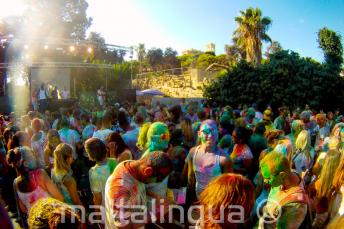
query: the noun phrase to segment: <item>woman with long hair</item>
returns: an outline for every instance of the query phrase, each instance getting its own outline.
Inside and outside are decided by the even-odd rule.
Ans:
[[[53,181],[58,187],[62,193],[64,197],[66,203],[73,205],[83,205],[78,195],[77,190],[77,185],[75,180],[72,175],[73,173],[71,167],[72,162],[73,164],[73,151],[71,147],[67,144],[61,142],[56,148],[54,152],[54,166],[51,172],[51,176]]]
[[[132,160],[133,158],[133,156],[128,146],[127,146],[119,133],[113,132],[108,135],[105,140],[106,140],[108,149],[109,149],[109,153],[108,157],[113,158],[118,162],[121,162],[127,160]]]
[[[251,181],[245,177],[241,175],[229,173],[217,177],[211,181],[201,194],[199,202],[205,213],[197,223],[196,228],[203,229],[214,229],[229,228],[234,229],[243,227],[248,219],[254,203],[254,187]],[[237,208],[232,208],[232,206],[241,206],[243,211],[236,212]],[[237,218],[233,218],[234,214]],[[234,223],[233,221],[238,222],[240,223]]]
[[[316,216],[313,222],[313,225],[321,226],[325,223],[328,216],[329,204],[333,190],[332,187],[334,178],[338,167],[341,160],[341,153],[337,150],[330,150],[327,155],[325,159],[324,164],[321,170],[320,174],[318,178],[315,182],[310,188],[310,196],[313,201],[313,207],[316,213]]]
[[[338,167],[341,160],[342,155],[341,154],[338,150],[330,150],[327,155],[319,176],[316,182],[315,183],[315,187],[317,194],[316,194],[318,199],[325,197],[327,198],[330,196],[332,189],[332,184],[334,179],[335,173]]]
[[[7,157],[8,164],[16,168],[18,175],[14,182],[14,187],[16,195],[18,200],[18,204],[20,208],[23,213],[27,213],[35,202],[39,199],[44,198],[50,196],[61,201],[65,200],[62,195],[56,186],[51,180],[48,176],[45,171],[38,168],[37,162],[31,149],[27,147],[18,147],[9,151]]]
[[[326,138],[326,145],[325,143],[323,149],[327,149],[324,151],[318,153],[316,160],[312,169],[312,173],[318,176],[320,172],[326,158],[328,153],[328,151],[335,150],[339,150],[340,142],[338,138],[334,136],[329,136],[331,137]]]
[[[54,165],[54,151],[61,141],[60,140],[59,134],[57,130],[52,129],[48,131],[47,138],[48,139],[47,144],[44,151],[44,157],[45,165],[48,171],[50,172]]]
[[[306,171],[306,170],[310,170],[313,166],[314,159],[315,155],[315,151],[311,145],[311,140],[309,132],[305,130],[302,130],[299,134],[295,142],[295,148],[296,150],[292,158],[292,161],[296,171],[300,174]]]
[[[340,163],[335,172],[332,184],[332,191],[330,203],[329,215],[330,219],[332,219],[338,216],[343,215],[344,215],[344,156],[341,157]]]
[[[301,131],[305,129],[304,123],[300,120],[293,120],[291,124],[291,133],[287,135],[287,136],[290,140],[293,146],[294,152],[295,150],[295,143],[298,136]]]
[[[182,134],[182,141],[183,147],[187,149],[188,150],[195,145],[194,139],[194,134],[192,126],[192,123],[190,119],[186,118],[185,118],[181,121],[180,125]]]
[[[335,136],[334,137],[338,138],[339,142],[339,149],[343,154],[344,150],[344,123],[342,122],[338,123],[337,123],[332,130],[331,135],[331,136]],[[325,139],[325,143],[326,141],[328,139]]]

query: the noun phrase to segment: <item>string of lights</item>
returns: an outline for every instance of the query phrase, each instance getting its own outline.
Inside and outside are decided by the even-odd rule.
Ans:
[[[12,35],[6,36],[0,36],[0,45],[3,49],[6,46],[22,48],[25,50],[29,50],[32,45],[36,48],[40,46],[45,50],[52,49],[53,46],[57,50],[65,50],[67,49],[71,52],[77,51],[75,50],[84,48],[88,53],[92,53],[96,49],[103,47],[110,51],[117,50],[123,50],[129,52],[132,57],[133,53],[133,46],[125,46],[110,44],[101,44],[98,42],[86,40],[79,40],[77,41],[72,39],[58,38],[53,38],[47,37],[43,38],[31,37],[16,37]]]
[[[68,68],[96,68],[111,69],[113,68],[112,65],[108,64],[103,64],[83,63],[63,62],[34,62],[26,65],[29,67],[34,68],[44,67],[45,68]],[[9,69],[13,69],[19,67],[17,66],[24,63],[20,62],[13,62],[11,63],[0,63],[0,69],[5,69],[5,68]]]

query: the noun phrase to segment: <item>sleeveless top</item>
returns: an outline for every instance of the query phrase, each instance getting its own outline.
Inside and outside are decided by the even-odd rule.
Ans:
[[[51,176],[52,180],[56,185],[59,189],[63,195],[64,199],[64,202],[68,204],[73,205],[74,204],[71,197],[69,192],[67,188],[64,184],[64,182],[66,178],[72,176],[69,174],[56,174],[54,170],[54,168],[51,172]]]
[[[193,167],[195,175],[196,181],[196,185],[195,189],[197,197],[198,198],[203,190],[205,189],[208,184],[213,178],[218,176],[222,174],[222,172],[220,164],[220,155],[216,154],[215,155],[215,161],[214,165],[206,167],[202,167],[197,164],[196,163],[196,158],[199,153],[200,146],[198,146],[195,151],[195,153],[193,157]]]
[[[31,180],[32,179],[36,188],[32,191],[27,193],[21,192],[17,189],[16,189],[19,199],[22,201],[26,208],[28,212],[36,201],[43,198],[50,197],[49,193],[39,186],[36,180],[39,170],[36,170],[30,173]],[[15,184],[17,184],[17,178],[15,181]]]

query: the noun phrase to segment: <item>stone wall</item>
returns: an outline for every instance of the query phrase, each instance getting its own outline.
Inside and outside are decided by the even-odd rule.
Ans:
[[[185,71],[181,71],[181,74],[177,75],[169,72],[158,72],[142,74],[134,79],[132,83],[135,88],[139,90],[152,89],[157,89],[161,91],[170,97],[177,98],[203,98],[203,93],[202,88],[207,84],[216,78],[217,72],[207,72],[203,70],[197,69],[189,69]]]

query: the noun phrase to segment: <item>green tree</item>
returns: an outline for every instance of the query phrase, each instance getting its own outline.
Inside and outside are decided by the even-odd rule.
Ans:
[[[94,32],[90,32],[89,36],[87,38],[88,42],[89,41],[96,46],[95,48],[99,49],[106,50],[106,45],[105,38],[102,37],[100,33]]]
[[[229,62],[226,54],[222,54],[215,57],[215,62],[221,65],[225,65],[224,66],[229,64]]]
[[[87,16],[86,11],[88,7],[88,3],[84,0],[64,0],[56,1],[44,0],[40,1],[32,0],[28,0],[27,3],[29,7],[27,12],[25,13],[28,24],[34,25],[38,25],[40,26],[35,26],[36,30],[32,31],[32,27],[27,27],[29,34],[33,32],[37,37],[46,36],[56,38],[66,38],[70,39],[81,40],[85,39],[85,35],[86,31],[89,27],[91,25],[92,19]]]
[[[198,58],[196,63],[196,67],[200,68],[205,69],[210,65],[216,62],[216,57],[214,55],[205,53],[203,54],[201,54]]]
[[[21,52],[26,51],[21,48],[24,44],[28,44],[31,55],[31,61],[41,61],[45,58],[51,61],[82,61],[85,48],[80,53],[78,49],[73,52],[64,52],[55,49],[62,47],[65,51],[72,44],[70,40],[76,41],[84,40],[86,31],[91,24],[92,19],[86,16],[86,10],[89,4],[84,0],[63,0],[57,1],[43,0],[39,1],[33,0],[28,0],[23,2],[27,5],[26,11],[21,15],[12,17],[4,18],[0,24],[0,30],[3,36],[13,34],[16,40],[19,45],[15,46],[11,46],[9,52],[14,52],[16,57],[20,56]],[[47,50],[41,49],[46,43],[50,49]]]
[[[251,7],[244,11],[240,11],[241,16],[235,17],[235,21],[238,23],[238,28],[234,32],[234,38],[236,41],[237,46],[241,49],[245,49],[246,53],[246,58],[247,62],[251,62],[258,66],[261,62],[262,56],[262,41],[267,41],[271,42],[271,38],[266,33],[268,29],[271,24],[271,19],[268,17],[262,17],[262,11],[258,8],[255,9]]]
[[[142,66],[144,65],[143,61],[144,62],[146,54],[145,44],[140,43],[140,45],[139,43],[136,49],[137,55],[137,56],[139,64],[139,72],[143,71],[142,70]]]
[[[203,53],[205,53],[201,51],[196,49],[191,48],[191,49],[185,51],[183,55],[191,55],[198,56]]]
[[[154,71],[155,70],[162,69],[163,59],[163,51],[159,48],[150,48],[152,49],[148,50],[146,57],[148,63]]]
[[[192,54],[185,54],[181,56],[179,56],[177,57],[181,64],[181,67],[186,68],[190,67],[194,67],[196,64],[197,56],[196,56]]]
[[[164,68],[168,68],[168,69],[172,68],[176,68],[180,67],[180,62],[177,58],[177,51],[172,49],[173,48],[169,47],[165,49],[163,59],[164,57]]]
[[[268,60],[270,58],[270,54],[271,55],[278,52],[283,50],[281,44],[277,41],[272,41],[270,45],[268,46],[266,51],[264,55],[265,55]]]
[[[225,52],[229,63],[233,66],[237,64],[241,60],[245,59],[245,50],[243,53],[238,46],[234,43],[233,45],[225,45]]]
[[[325,27],[318,31],[318,40],[319,46],[323,51],[324,53],[325,61],[329,68],[333,70],[334,72],[339,73],[341,69],[341,65],[343,61],[343,47],[341,41],[341,36],[335,32]]]
[[[251,104],[255,102],[265,107],[269,104],[276,108],[282,105],[286,105],[293,109],[297,107],[304,107],[305,104],[309,104],[312,108],[325,110],[333,110],[339,107],[343,110],[344,91],[342,89],[344,86],[344,79],[330,71],[323,65],[309,58],[301,58],[298,53],[283,50],[271,55],[264,65],[254,66],[242,61],[224,76],[213,82],[204,91],[204,96],[212,100],[218,101],[224,105],[227,104],[235,106],[239,104]]]
[[[139,44],[136,50],[139,63],[140,61],[141,63],[144,59],[146,54],[145,44],[141,44],[143,43]]]
[[[93,49],[93,52],[91,53],[87,53],[85,57],[90,61],[94,61],[94,59],[98,59],[103,60],[106,58],[106,53],[107,49],[105,44],[105,38],[102,37],[100,33],[94,32],[90,32],[89,36],[87,37],[87,41],[91,42],[90,43],[90,45]]]

